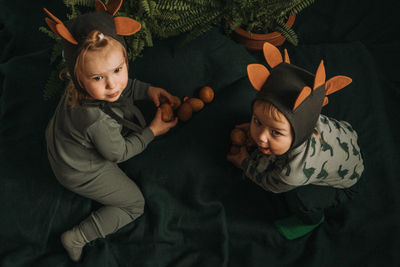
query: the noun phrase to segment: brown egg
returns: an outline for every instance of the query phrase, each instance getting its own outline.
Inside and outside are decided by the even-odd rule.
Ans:
[[[180,104],[181,106],[181,101],[179,97],[175,96],[173,96],[173,100],[172,107],[174,110],[178,108],[179,108]]]
[[[194,112],[198,112],[199,111],[203,108],[205,104],[204,103],[201,99],[197,98],[191,98],[186,101],[191,105]]]
[[[186,121],[190,119],[192,116],[193,111],[192,106],[187,102],[183,102],[185,103],[182,103],[178,110],[177,114],[178,118],[182,121]]]
[[[247,137],[246,133],[242,130],[238,128],[235,128],[231,131],[230,136],[231,140],[234,145],[242,146],[246,144],[247,138]]]
[[[232,146],[231,146],[230,150],[230,154],[238,154],[240,151],[240,146],[234,145]]]
[[[202,88],[201,89],[199,92],[199,96],[201,100],[205,103],[210,103],[214,98],[214,92],[212,88],[208,86],[206,86]]]
[[[172,121],[174,117],[173,111],[171,105],[167,103],[164,103],[160,105],[160,108],[162,112],[162,120],[166,122]]]

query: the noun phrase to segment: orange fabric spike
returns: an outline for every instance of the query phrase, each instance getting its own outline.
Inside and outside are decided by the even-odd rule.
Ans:
[[[263,65],[259,64],[249,64],[247,67],[248,76],[251,83],[254,88],[259,91],[263,86],[268,78],[270,74],[270,73],[267,68]]]
[[[56,28],[56,22],[55,22],[52,20],[46,17],[45,20],[45,21],[51,30],[56,34],[61,37]]]
[[[114,20],[116,30],[117,34],[126,36],[131,35],[139,31],[141,27],[141,24],[137,21],[133,19],[126,17],[115,17]]]
[[[317,70],[315,75],[314,84],[313,88],[314,90],[325,83],[326,77],[326,75],[323,60],[321,60],[320,64]]]
[[[43,9],[52,20],[58,24],[62,24],[63,22],[55,16],[49,11],[45,8],[43,8]]]
[[[107,11],[107,9],[103,2],[100,0],[96,0],[95,5],[95,10],[98,11]]]
[[[290,64],[290,60],[286,47],[284,50],[284,62]]]
[[[325,96],[322,106],[323,106],[327,105],[329,101],[328,102],[328,97]]]
[[[267,42],[265,42],[263,46],[263,50],[264,56],[267,62],[271,68],[273,68],[283,62],[282,56],[278,48]]]
[[[108,4],[107,5],[107,12],[112,15],[114,16],[118,11],[120,8],[122,4],[122,0],[109,0]]]
[[[352,79],[346,76],[342,76],[338,75],[333,77],[326,82],[326,95],[328,95],[340,90],[352,82]]]
[[[78,43],[69,31],[64,24],[56,24],[56,29],[60,36],[69,42],[73,44],[77,45]]]
[[[45,8],[43,8],[43,9],[51,19],[47,18],[44,19],[52,31],[69,42],[76,45],[78,43],[66,27],[63,22],[56,17],[50,12]]]
[[[306,86],[305,86],[299,94],[296,100],[292,110],[295,111],[300,104],[311,94],[312,90],[310,87]]]

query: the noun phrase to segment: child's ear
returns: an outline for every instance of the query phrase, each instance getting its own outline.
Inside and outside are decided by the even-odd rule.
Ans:
[[[265,42],[263,46],[263,50],[264,56],[267,62],[271,68],[273,68],[283,62],[282,56],[278,48],[271,44],[267,42]]]
[[[263,65],[259,64],[249,64],[247,67],[248,76],[251,83],[254,88],[258,91],[262,88],[268,78],[270,74],[270,73],[267,68]]]

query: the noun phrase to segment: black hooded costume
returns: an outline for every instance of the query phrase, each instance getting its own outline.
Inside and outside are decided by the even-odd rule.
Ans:
[[[339,121],[320,114],[322,106],[328,104],[328,95],[351,83],[351,79],[345,76],[336,76],[325,82],[325,69],[322,61],[315,75],[297,66],[291,64],[286,49],[284,61],[278,49],[269,43],[264,43],[264,56],[271,69],[270,71],[262,64],[250,64],[247,69],[250,82],[258,92],[253,102],[258,100],[270,102],[288,119],[294,134],[291,146],[287,152],[282,155],[276,155],[264,154],[258,149],[242,162],[242,168],[245,176],[249,178],[266,190],[275,193],[286,193],[290,208],[306,221],[314,223],[320,221],[325,208],[336,205],[352,196],[352,189],[359,179],[364,169],[363,161],[357,141],[358,136],[350,124],[344,121]],[[315,129],[320,136],[313,134]]]

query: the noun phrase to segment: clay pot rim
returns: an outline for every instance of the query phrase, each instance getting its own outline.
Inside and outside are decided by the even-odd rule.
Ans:
[[[244,30],[243,28],[239,27],[233,30],[240,35],[247,38],[255,40],[265,40],[265,38],[276,38],[280,36],[282,34],[278,32],[277,31],[263,34],[251,33]],[[293,26],[295,20],[296,14],[292,14],[294,15],[290,15],[287,22],[286,21],[286,26],[291,27]]]

